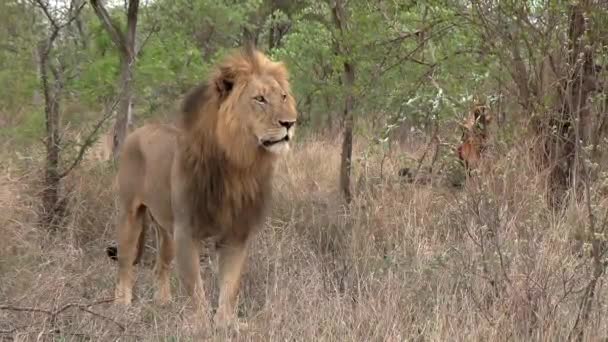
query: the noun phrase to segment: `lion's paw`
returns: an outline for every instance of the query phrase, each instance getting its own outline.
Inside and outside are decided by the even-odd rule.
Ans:
[[[115,302],[123,305],[128,306],[131,304],[132,300],[132,291],[121,286],[120,285],[116,288],[115,293]]]
[[[230,316],[230,317],[220,314],[216,314],[213,319],[214,326],[217,330],[229,332],[239,333],[248,330],[249,328],[248,324],[244,320],[239,319],[235,316]]]
[[[154,299],[158,304],[162,306],[166,305],[171,301],[172,297],[169,289],[167,288],[161,288],[156,291],[154,295]]]

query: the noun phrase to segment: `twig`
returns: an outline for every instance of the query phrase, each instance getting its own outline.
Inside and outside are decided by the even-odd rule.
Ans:
[[[83,1],[73,14],[73,8],[75,1],[70,1],[70,6],[68,10],[68,13],[72,14],[63,24],[59,25],[53,16],[50,12],[48,8],[49,4],[40,0],[34,0],[34,4],[35,4],[42,10],[49,21],[53,27],[54,30],[59,31],[65,27],[71,24],[79,15],[82,10],[87,3]]]

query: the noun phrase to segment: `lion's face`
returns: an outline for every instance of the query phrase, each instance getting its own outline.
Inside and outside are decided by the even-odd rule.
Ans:
[[[247,160],[246,155],[264,154],[279,155],[289,151],[291,141],[294,136],[295,124],[298,116],[294,99],[290,91],[285,68],[283,64],[271,61],[261,54],[257,54],[244,59],[237,60],[241,65],[233,61],[230,66],[222,69],[215,83],[220,101],[218,116],[217,134],[220,144],[235,157],[234,160]]]
[[[245,126],[251,136],[253,142],[257,147],[275,154],[282,154],[289,150],[290,142],[294,135],[297,112],[295,108],[295,102],[288,90],[283,88],[274,78],[268,75],[264,75],[257,77],[251,77],[246,83],[237,104],[234,109],[234,113]]]

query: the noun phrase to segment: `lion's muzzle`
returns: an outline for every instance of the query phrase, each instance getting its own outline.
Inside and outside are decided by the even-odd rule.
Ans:
[[[284,142],[289,142],[290,138],[289,134],[287,134],[282,138],[277,140],[272,140],[270,139],[266,140],[262,140],[262,145],[267,148],[276,144]]]

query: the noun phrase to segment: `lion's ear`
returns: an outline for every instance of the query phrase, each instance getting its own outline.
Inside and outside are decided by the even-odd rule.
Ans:
[[[226,67],[221,68],[218,76],[216,77],[215,82],[216,89],[218,93],[222,99],[228,96],[232,90],[235,82],[235,76],[233,70]]]

